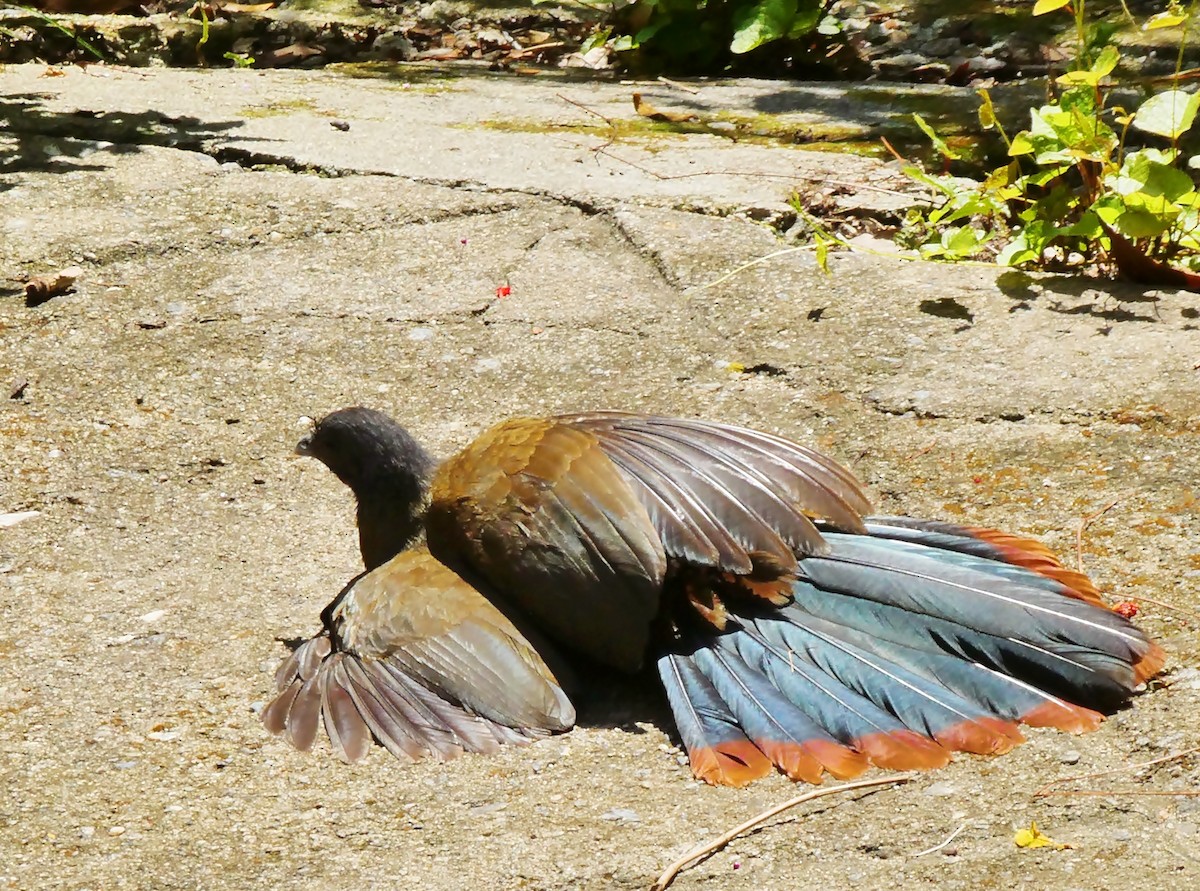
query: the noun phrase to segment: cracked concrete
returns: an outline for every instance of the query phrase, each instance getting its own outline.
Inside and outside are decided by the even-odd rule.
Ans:
[[[322,468],[288,457],[300,417],[358,401],[389,409],[444,454],[501,416],[612,406],[695,415],[760,426],[819,446],[855,467],[885,509],[1032,532],[1081,562],[1114,598],[1149,597],[1142,619],[1173,654],[1168,682],[1085,738],[1031,731],[1029,744],[1000,760],[967,759],[902,789],[819,809],[747,837],[679,878],[675,888],[1057,887],[1193,889],[1197,799],[1129,796],[1030,799],[1044,782],[1149,759],[1196,744],[1199,460],[1195,297],[1059,279],[841,253],[827,277],[802,250],[729,272],[789,246],[752,215],[781,210],[800,177],[892,186],[893,172],[871,160],[692,135],[626,138],[597,154],[605,139],[557,127],[588,116],[556,93],[613,116],[628,114],[630,85],[477,77],[407,83],[306,72],[72,71],[51,80],[36,66],[1,68],[0,275],[42,274],[76,263],[85,270],[72,292],[30,308],[13,280],[0,293],[0,384],[8,385],[0,412],[0,512],[41,512],[0,533],[0,782],[0,888],[344,888],[418,882],[425,888],[641,888],[682,851],[794,793],[779,777],[739,792],[698,786],[679,763],[654,692],[616,681],[581,704],[583,726],[568,735],[494,757],[404,766],[378,752],[357,767],[294,752],[264,734],[256,719],[285,639],[304,634],[358,563],[348,496]],[[1119,776],[1103,787],[1165,792],[1195,789],[1196,769],[1184,760],[1150,775]],[[778,85],[699,85],[750,109],[782,94]],[[1073,850],[1019,851],[1010,836],[1032,819]],[[837,199],[868,213],[895,194],[846,190]],[[503,119],[543,122],[516,132],[478,126]],[[1117,501],[1090,524],[1076,556],[1078,519]],[[944,852],[913,857],[966,824]],[[662,86],[638,85],[658,105],[672,101]]]

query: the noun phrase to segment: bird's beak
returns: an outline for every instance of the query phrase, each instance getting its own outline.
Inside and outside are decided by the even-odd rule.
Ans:
[[[294,454],[302,456],[312,456],[312,441],[315,430],[315,422],[311,417],[305,416],[301,416],[299,424],[300,426],[309,430],[297,443],[294,449]]]

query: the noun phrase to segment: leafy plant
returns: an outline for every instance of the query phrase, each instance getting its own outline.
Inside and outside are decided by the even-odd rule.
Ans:
[[[1103,263],[1136,280],[1195,287],[1200,278],[1166,265],[1167,260],[1200,269],[1200,195],[1188,170],[1200,166],[1200,155],[1185,159],[1179,140],[1193,125],[1200,106],[1200,95],[1171,88],[1150,97],[1134,111],[1106,107],[1112,76],[1122,57],[1114,45],[1096,46],[1084,17],[1084,0],[1036,0],[1035,15],[1064,9],[1075,15],[1078,46],[1074,69],[1055,79],[1060,92],[1053,102],[1030,110],[1030,126],[1010,139],[1000,125],[987,90],[981,90],[980,125],[998,130],[1010,159],[979,184],[928,174],[912,166],[908,174],[931,187],[940,198],[933,210],[912,217],[905,236],[926,257],[956,259],[975,255],[1006,239],[996,262],[1014,266]],[[1147,28],[1187,26],[1196,0],[1185,9],[1176,2],[1146,23]],[[944,143],[918,118],[942,155],[952,157]],[[1132,130],[1149,144],[1132,149],[1126,146]]]
[[[800,39],[814,33],[835,33],[838,25],[827,13],[832,0],[635,0],[618,12],[611,27],[593,37],[593,46],[608,42],[615,51],[631,55],[626,61],[638,67],[663,67],[676,70],[712,72],[767,44]]]

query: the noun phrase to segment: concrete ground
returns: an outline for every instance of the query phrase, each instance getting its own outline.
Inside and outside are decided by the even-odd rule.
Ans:
[[[763,427],[821,447],[855,468],[884,510],[973,522],[1039,535],[1090,571],[1115,601],[1143,597],[1141,620],[1172,653],[1166,677],[1093,735],[1029,731],[1029,743],[1001,759],[966,758],[908,785],[859,799],[829,798],[772,822],[680,876],[674,888],[1194,889],[1200,881],[1200,787],[1195,759],[1124,769],[1200,745],[1198,652],[1200,457],[1198,298],[966,266],[930,266],[872,254],[837,254],[826,276],[806,251],[778,256],[706,288],[743,264],[781,249],[790,189],[821,187],[844,213],[877,214],[904,204],[897,173],[867,158],[732,141],[718,134],[666,135],[632,129],[634,89],[656,105],[809,115],[835,88],[777,84],[701,84],[699,97],[661,85],[411,72],[355,80],[342,73],[66,69],[13,65],[0,72],[0,353],[0,888],[644,889],[680,853],[796,792],[779,776],[742,790],[713,789],[691,780],[652,687],[608,682],[581,704],[581,728],[525,748],[444,763],[400,764],[381,749],[353,767],[322,750],[303,756],[265,733],[256,718],[288,639],[313,632],[320,609],[359,565],[349,495],[322,466],[290,457],[300,418],[356,402],[388,409],[444,454],[503,416],[606,407],[700,416]],[[18,277],[82,267],[74,291],[29,307]],[[1069,849],[1018,849],[1013,832],[1033,822]],[[1062,787],[1082,794],[1032,797],[1047,782],[1112,770]]]

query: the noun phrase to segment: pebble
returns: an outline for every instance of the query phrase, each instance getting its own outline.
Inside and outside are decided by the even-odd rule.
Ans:
[[[627,808],[616,808],[601,815],[600,818],[603,820],[624,823],[636,823],[641,821],[640,817],[634,810]]]
[[[1081,759],[1081,753],[1076,750],[1068,750],[1060,755],[1060,763],[1071,765],[1078,763]]]
[[[946,797],[954,795],[958,792],[957,788],[949,782],[940,781],[932,784],[923,791],[925,795],[933,797]]]

